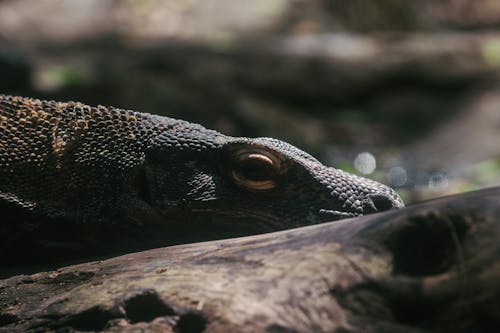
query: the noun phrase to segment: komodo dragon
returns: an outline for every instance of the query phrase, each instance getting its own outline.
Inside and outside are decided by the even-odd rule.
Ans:
[[[403,206],[402,200],[392,189],[380,183],[325,166],[308,154],[289,144],[272,138],[231,137],[185,121],[104,106],[92,107],[76,102],[59,102],[0,95],[0,203],[21,208],[34,216],[80,223],[116,224],[160,222],[166,224],[175,219],[183,223],[193,220],[204,222],[207,229],[214,221],[230,217],[230,228],[237,228],[246,221],[260,230],[276,230],[361,215]]]

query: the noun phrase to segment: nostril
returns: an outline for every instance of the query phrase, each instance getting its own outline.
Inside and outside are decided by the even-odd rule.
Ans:
[[[395,208],[394,200],[391,198],[387,196],[381,195],[372,195],[371,197],[370,195],[371,203],[371,208],[378,212],[389,210],[393,208]]]

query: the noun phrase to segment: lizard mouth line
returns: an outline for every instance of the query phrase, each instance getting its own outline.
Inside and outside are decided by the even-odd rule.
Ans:
[[[327,219],[327,220],[332,218],[337,219],[347,218],[361,216],[364,214],[353,213],[335,210],[324,209],[320,209],[319,212],[319,216],[323,219]]]
[[[193,213],[207,213],[211,215],[213,219],[220,218],[224,220],[228,219],[242,221],[253,224],[254,227],[263,229],[267,229],[270,231],[274,230],[287,229],[293,227],[290,223],[291,222],[284,219],[280,219],[275,216],[262,214],[256,214],[255,212],[231,211],[224,211],[211,208],[197,208],[192,210]],[[305,223],[306,217],[296,226],[320,223],[354,217],[363,216],[363,214],[355,213],[326,209],[320,209],[316,218],[316,222]]]
[[[212,219],[221,218],[223,223],[228,223],[232,222],[231,220],[235,220],[242,221],[248,224],[252,224],[256,228],[257,228],[269,231],[284,229],[290,228],[290,222],[283,218],[284,219],[277,218],[276,216],[263,214],[256,214],[255,212],[243,211],[226,211],[213,208],[197,208],[190,210],[194,213],[206,213],[212,215]]]

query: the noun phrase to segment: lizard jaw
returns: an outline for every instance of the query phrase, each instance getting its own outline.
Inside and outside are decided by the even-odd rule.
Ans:
[[[319,216],[320,216],[322,220],[327,221],[337,220],[347,218],[361,216],[364,214],[360,214],[347,212],[335,210],[325,209],[320,209],[319,212]]]

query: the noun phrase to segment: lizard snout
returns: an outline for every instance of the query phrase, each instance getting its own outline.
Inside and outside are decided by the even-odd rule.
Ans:
[[[363,204],[363,210],[364,214],[368,214],[378,212],[386,211],[392,209],[404,207],[402,200],[396,195],[387,194],[383,193],[379,193],[375,194],[370,194],[365,200]]]

